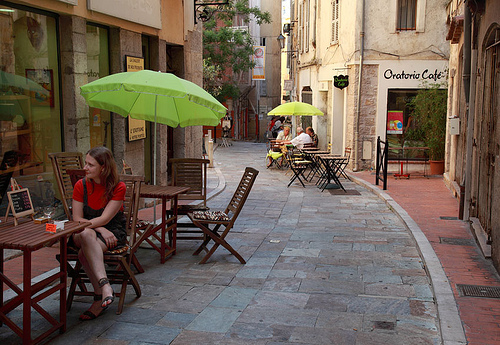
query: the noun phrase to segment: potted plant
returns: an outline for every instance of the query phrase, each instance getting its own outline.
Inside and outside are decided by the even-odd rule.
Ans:
[[[423,89],[419,90],[416,96],[409,102],[412,109],[411,115],[416,123],[422,134],[425,146],[429,148],[429,154],[431,169],[431,174],[442,174],[444,170],[445,146],[447,114],[447,89],[441,84],[426,84]]]

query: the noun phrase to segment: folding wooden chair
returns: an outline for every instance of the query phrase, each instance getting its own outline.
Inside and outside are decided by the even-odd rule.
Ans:
[[[66,172],[69,175],[72,186],[74,187],[74,186],[79,180],[84,178],[86,174],[84,169],[67,169]]]
[[[207,200],[207,168],[210,162],[208,159],[186,158],[175,158],[170,159],[172,175],[171,186],[185,186],[190,187],[189,192],[178,195],[178,216],[186,215],[190,212],[199,211],[204,211],[209,209],[206,204]],[[177,222],[177,239],[186,240],[205,240],[205,235],[192,223]],[[173,210],[167,210],[167,217],[172,216]],[[194,228],[192,231],[187,228]]]
[[[348,158],[347,159],[346,161],[342,163],[342,164],[339,168],[340,175],[349,180],[351,180],[345,171],[345,169],[349,163],[350,159],[351,152],[351,148],[350,147],[346,147],[344,153],[344,157]]]
[[[305,189],[304,181],[308,181],[305,175],[304,176],[305,171],[309,168],[312,162],[303,158],[297,158],[292,157],[292,152],[288,153],[290,154],[285,155],[289,167],[293,174],[287,187],[287,188],[297,179],[302,185]]]
[[[270,150],[269,148],[268,153],[266,156],[266,167],[269,168],[273,166],[274,164],[277,168],[281,168],[280,169],[284,167],[285,158],[283,154],[282,145],[278,143],[271,141],[270,146]]]
[[[237,188],[225,211],[200,211],[188,213],[188,216],[194,224],[202,230],[207,237],[193,255],[197,255],[203,250],[207,250],[207,246],[210,241],[214,241],[213,245],[205,256],[199,263],[204,264],[221,244],[226,249],[232,254],[243,264],[247,263],[236,250],[231,247],[225,239],[227,235],[232,228],[237,218],[241,211],[259,172],[251,167],[247,167]],[[223,231],[219,233],[220,227],[224,227]]]
[[[83,169],[83,155],[79,152],[63,152],[59,153],[49,153],[48,155],[52,163],[54,173],[61,196],[61,201],[63,205],[66,215],[69,220],[72,220],[71,203],[73,192],[73,186],[70,175],[67,172],[68,169]]]
[[[128,175],[133,175],[133,171],[132,167],[128,165],[125,161],[126,160],[122,160],[123,167],[121,173],[121,174]]]
[[[114,293],[119,299],[118,308],[116,314],[121,314],[125,299],[127,285],[132,285],[138,299],[141,295],[141,290],[138,282],[131,268],[133,264],[139,271],[143,270],[136,258],[135,253],[140,242],[136,236],[137,217],[139,204],[140,190],[140,185],[144,181],[144,177],[140,176],[126,175],[120,175],[120,180],[124,182],[127,188],[124,203],[124,210],[126,221],[126,227],[129,239],[127,245],[122,248],[104,253],[104,262],[107,266],[106,273],[111,284],[121,284],[120,291]],[[85,286],[90,282],[78,258],[78,254],[68,254],[68,261],[76,261],[75,267],[68,270],[71,281],[67,301],[67,309],[70,310],[75,295],[93,296],[93,291],[89,291]]]

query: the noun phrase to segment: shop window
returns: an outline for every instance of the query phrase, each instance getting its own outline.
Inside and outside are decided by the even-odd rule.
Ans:
[[[398,89],[398,90],[388,90],[387,119],[387,141],[389,144],[389,159],[396,159],[400,156],[402,152],[400,148],[405,147],[423,147],[424,145],[418,124],[412,119],[410,102],[417,94],[418,90],[406,90]],[[424,151],[416,151],[411,153],[413,156],[408,158],[424,158]]]
[[[397,9],[397,26],[396,30],[401,31],[416,30],[416,20],[417,0],[398,0]]]
[[[5,192],[11,177],[15,177],[19,184],[30,189],[35,207],[40,206],[42,202],[53,203],[54,193],[51,187],[52,169],[48,153],[62,151],[61,115],[59,93],[59,76],[57,30],[57,21],[55,15],[37,10],[29,11],[24,6],[22,9],[0,5],[0,38],[1,42],[0,57],[0,158],[2,162],[0,168],[0,180],[6,183],[0,183],[0,200],[5,204]]]
[[[109,54],[108,29],[103,27],[98,26],[91,24],[87,24],[86,32],[87,50],[87,69],[88,83],[109,75]],[[89,107],[89,123],[90,141],[91,147],[102,146],[111,147],[112,134],[111,123],[111,117],[110,112],[101,109]]]

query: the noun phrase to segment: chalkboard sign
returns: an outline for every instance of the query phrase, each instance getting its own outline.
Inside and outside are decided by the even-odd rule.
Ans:
[[[21,217],[29,215],[34,214],[34,210],[30,194],[28,188],[23,188],[25,189],[21,189],[7,192],[9,201],[9,205],[11,206],[12,213],[15,218]]]

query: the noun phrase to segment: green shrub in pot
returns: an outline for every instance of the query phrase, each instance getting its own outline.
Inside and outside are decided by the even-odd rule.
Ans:
[[[411,115],[416,123],[422,136],[425,146],[429,147],[429,159],[437,161],[444,160],[445,154],[446,127],[447,119],[447,89],[442,87],[445,84],[439,84],[425,84],[423,88],[419,90],[417,94],[409,103],[412,110]]]

